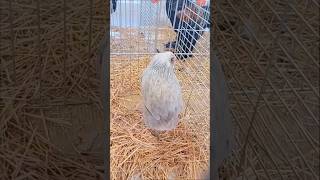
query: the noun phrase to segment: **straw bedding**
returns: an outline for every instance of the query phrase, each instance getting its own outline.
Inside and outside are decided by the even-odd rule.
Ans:
[[[88,52],[90,7],[90,1],[66,1],[66,35],[64,39],[63,6],[63,1],[40,1],[39,13],[37,9],[37,1],[24,0],[24,1],[2,1],[0,13],[1,39],[0,47],[1,51],[0,62],[0,179],[102,179],[104,169],[101,148],[95,147],[103,136],[99,135],[91,151],[86,151],[91,144],[90,139],[94,139],[95,133],[102,130],[93,126],[102,127],[101,108],[101,98],[99,92],[101,85],[95,78],[95,71],[93,67],[97,47],[104,34],[107,15],[105,11],[106,1],[93,1],[93,11],[95,15],[92,22],[91,41],[91,53]],[[11,3],[11,16],[9,9]],[[83,139],[78,142],[78,137]]]
[[[188,122],[192,116],[188,113],[182,113],[182,117],[178,126],[175,130],[167,132],[161,136],[160,142],[145,128],[139,106],[141,100],[139,82],[139,77],[144,67],[148,64],[149,58],[145,57],[137,61],[126,61],[122,58],[113,58],[111,66],[111,175],[112,179],[196,179],[202,177],[204,170],[207,170],[209,157],[208,148],[208,141],[200,141],[205,137],[198,131],[194,131]],[[194,121],[202,121],[198,119],[191,119]],[[182,81],[185,79],[179,79]]]
[[[94,152],[86,152],[79,145],[89,146],[94,142],[77,142],[78,135],[82,132],[101,131],[101,110],[100,83],[95,77],[94,61],[99,42],[103,38],[107,15],[105,9],[108,1],[94,1],[91,38],[89,38],[89,24],[90,1],[66,1],[66,34],[64,34],[63,11],[63,1],[41,1],[39,9],[41,24],[38,28],[37,8],[36,1],[26,1],[12,3],[13,11],[12,37],[9,12],[9,0],[3,3],[2,12],[0,20],[2,25],[1,37],[4,42],[0,44],[2,49],[1,63],[0,136],[0,179],[102,179],[104,170],[101,148],[96,148]],[[111,73],[112,96],[111,103],[112,107],[111,122],[111,174],[114,179],[127,179],[140,174],[145,179],[151,178],[164,179],[169,177],[180,179],[194,179],[207,167],[208,157],[208,142],[198,145],[202,138],[209,138],[189,130],[190,124],[185,122],[193,117],[189,112],[183,115],[181,122],[176,130],[164,135],[162,142],[158,142],[144,127],[142,123],[141,115],[135,108],[139,99],[139,91],[138,76],[142,67],[146,66],[147,60],[138,62],[140,67],[133,63],[127,68],[114,68],[121,73]],[[122,96],[128,92],[132,92],[129,99]],[[129,85],[124,82],[126,78],[130,79]],[[122,67],[129,66],[125,63],[121,63]],[[89,40],[93,46],[88,48]]]

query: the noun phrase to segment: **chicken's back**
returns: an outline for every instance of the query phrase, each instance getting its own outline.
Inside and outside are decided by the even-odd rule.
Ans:
[[[144,121],[147,127],[158,130],[172,130],[177,126],[178,122],[178,116],[182,109],[183,104],[182,99],[181,88],[179,83],[173,71],[170,76],[165,76],[153,69],[149,68],[144,71],[141,84],[142,89],[143,101],[144,104],[143,109],[143,113]]]

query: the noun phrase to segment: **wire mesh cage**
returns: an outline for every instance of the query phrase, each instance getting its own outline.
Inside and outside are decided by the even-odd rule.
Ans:
[[[96,147],[102,136],[96,132],[102,130],[99,90],[100,85],[95,76],[94,61],[97,47],[106,30],[106,1],[65,1],[37,1],[26,0],[22,1],[0,1],[0,155],[0,178],[7,179],[23,178],[36,179],[92,179],[102,177],[103,165],[100,153],[95,153],[102,147]],[[194,179],[201,176],[201,172],[207,169],[209,157],[209,35],[207,28],[209,13],[209,3],[199,5],[198,1],[180,0],[181,4],[168,0],[112,0],[110,37],[111,41],[111,173],[113,179]],[[319,179],[319,9],[319,1],[228,0],[215,2],[213,25],[214,46],[218,51],[218,57],[223,65],[231,100],[231,113],[235,126],[234,134],[236,145],[232,155],[220,169],[220,176],[231,179]],[[175,130],[166,134],[163,141],[159,142],[146,132],[138,107],[140,96],[139,78],[141,73],[157,50],[163,51],[167,48],[172,49],[180,60],[176,63],[176,73],[181,84],[186,107],[182,114],[181,122]],[[83,131],[84,137],[77,137]],[[178,21],[177,15],[184,21]],[[182,14],[176,13],[183,10]]]
[[[194,179],[200,176],[207,169],[209,158],[209,94],[210,85],[209,80],[209,29],[208,31],[209,4],[198,5],[195,1],[162,1],[145,0],[141,1],[119,0],[111,2],[116,4],[116,9],[111,11],[110,46],[111,59],[110,64],[111,91],[111,179],[125,179],[135,177],[139,177],[143,179],[165,179],[169,178],[188,179]],[[157,142],[145,128],[139,108],[141,101],[140,78],[141,74],[157,51],[163,52],[171,49],[179,59],[175,65],[175,71],[181,85],[185,107],[181,115],[181,121],[176,129],[164,135],[164,141]],[[185,10],[184,21],[178,21],[176,12]]]
[[[234,155],[225,164],[227,168],[220,172],[226,177],[241,177],[245,179],[319,179],[319,37],[319,1],[272,1],[268,0],[258,1],[237,1],[217,1],[217,15],[214,21],[215,46],[219,51],[219,56],[224,67],[230,92],[232,115],[236,128],[235,134],[236,144]]]

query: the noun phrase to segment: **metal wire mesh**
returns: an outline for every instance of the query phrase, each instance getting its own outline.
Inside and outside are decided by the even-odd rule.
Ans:
[[[146,0],[142,2],[136,1],[129,1],[121,0],[117,2],[119,8],[115,13],[111,14],[111,63],[126,63],[130,64],[130,61],[134,61],[145,58],[149,58],[156,53],[156,49],[163,50],[165,43],[176,38],[173,31],[187,31],[182,27],[173,29],[167,16],[165,10],[165,1],[162,1],[158,4],[153,4],[150,0]],[[209,32],[203,27],[198,30],[194,29],[188,24],[190,30],[185,33],[196,33],[200,35],[196,45],[190,44],[189,49],[194,45],[193,57],[177,64],[177,76],[183,78],[182,87],[184,94],[192,95],[191,103],[188,108],[191,114],[197,116],[202,116],[208,121],[209,105]],[[182,40],[191,41],[192,36],[190,39],[177,38],[177,49],[182,46],[186,46],[186,42]],[[204,15],[202,16],[196,15],[200,18],[204,18],[204,16],[208,16],[209,11],[193,3],[198,10],[202,10]],[[179,54],[190,54],[185,49]],[[122,61],[116,61],[115,58],[122,58]],[[194,21],[192,17],[188,17],[190,21]],[[143,69],[147,64],[142,68],[138,70],[142,72]],[[172,8],[176,7],[168,7]]]
[[[186,108],[184,113],[188,116],[187,123],[190,127],[190,131],[194,131],[201,135],[203,139],[199,140],[209,156],[209,90],[210,86],[209,79],[209,31],[207,28],[209,13],[208,5],[201,7],[194,2],[183,0],[180,5],[172,2],[166,5],[168,1],[162,0],[158,3],[154,3],[150,0],[137,1],[127,0],[117,0],[117,10],[111,13],[110,44],[111,42],[111,81],[115,81],[117,74],[126,69],[130,69],[130,74],[128,79],[121,79],[116,83],[124,85],[132,85],[132,82],[137,82],[140,87],[139,77],[153,55],[158,51],[155,50],[166,51],[165,43],[176,41],[176,46],[172,48],[176,55],[187,55],[192,54],[193,56],[183,60],[178,60],[175,66],[176,70],[176,74],[182,87],[184,103]],[[185,20],[189,22],[183,25],[173,26],[170,21],[172,15],[172,22],[178,21],[173,13],[175,9],[185,9],[191,11],[186,14]],[[121,96],[127,104],[133,100],[138,104],[139,91],[135,91],[133,87],[130,91],[122,92]],[[137,63],[141,65],[137,67],[132,65]],[[118,91],[111,87],[111,92]],[[194,12],[195,14],[189,13]]]
[[[227,0],[222,2],[217,1],[217,17],[214,21],[216,47],[219,51],[219,56],[222,60],[227,77],[231,100],[232,114],[236,127],[236,139],[237,147],[234,152],[235,156],[229,159],[230,171],[224,175],[234,172],[236,177],[242,176],[246,179],[319,179],[319,48],[319,1],[285,1],[281,2],[268,0],[258,1],[250,1],[246,0],[240,1]]]

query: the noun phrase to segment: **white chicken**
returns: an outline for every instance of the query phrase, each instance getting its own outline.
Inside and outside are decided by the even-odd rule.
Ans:
[[[175,129],[177,125],[179,120],[179,114],[182,110],[183,106],[183,102],[180,84],[175,74],[174,69],[175,55],[171,52],[165,52],[161,53],[157,53],[152,59],[150,63],[143,73],[141,79],[141,83],[143,99],[143,104],[142,111],[145,125],[148,127],[153,135],[159,138],[161,132],[170,130]]]

